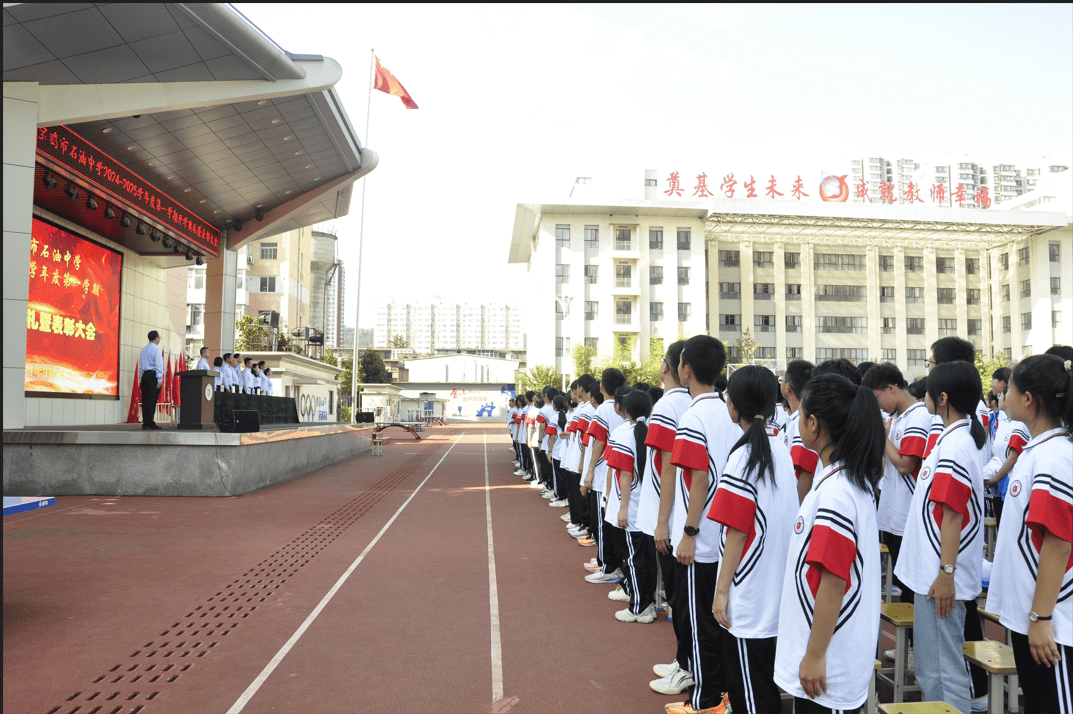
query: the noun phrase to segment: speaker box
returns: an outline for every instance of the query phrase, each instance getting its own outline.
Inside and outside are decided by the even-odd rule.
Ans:
[[[220,427],[221,432],[233,433],[259,432],[259,413],[254,410],[235,410],[225,415]]]
[[[357,420],[358,423],[374,423],[374,412],[359,412]]]

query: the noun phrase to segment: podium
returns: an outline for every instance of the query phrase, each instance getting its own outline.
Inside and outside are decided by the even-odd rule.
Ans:
[[[180,420],[177,429],[208,430],[216,430],[214,415],[214,380],[221,375],[215,370],[190,370],[176,373],[180,378],[180,399],[182,406],[180,410]]]

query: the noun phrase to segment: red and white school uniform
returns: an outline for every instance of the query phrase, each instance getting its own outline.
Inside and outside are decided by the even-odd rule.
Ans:
[[[742,556],[733,577],[728,599],[729,637],[723,637],[724,655],[731,706],[734,711],[750,714],[781,710],[780,692],[773,678],[782,587],[792,530],[790,526],[798,512],[798,498],[793,465],[777,428],[768,423],[767,434],[773,460],[773,469],[761,482],[756,469],[745,475],[751,449],[747,443],[732,453],[720,479],[708,518],[747,534]],[[724,557],[719,569],[728,566]]]
[[[614,400],[609,399],[604,401],[597,409],[589,427],[589,445],[592,446],[594,440],[599,440],[605,444],[600,454],[592,453],[595,460],[594,477],[592,487],[598,492],[602,494],[606,486],[607,465],[606,458],[608,441],[612,432],[623,423],[624,418],[616,412]]]
[[[893,417],[888,438],[901,455],[915,456],[921,459],[921,463],[911,474],[902,474],[888,460],[886,463],[877,518],[879,530],[900,536],[904,533],[905,526],[918,475],[922,466],[930,430],[932,417],[923,402],[917,402]]]
[[[872,493],[861,490],[847,475],[843,464],[836,462],[815,472],[813,486],[800,505],[790,541],[783,584],[774,677],[779,686],[796,697],[807,699],[799,678],[799,669],[811,634],[816,596],[822,574],[820,567],[847,581],[835,629],[826,652],[827,691],[812,701],[833,710],[859,708],[867,699],[878,641],[881,597],[880,590],[881,569],[875,499]]]
[[[641,615],[654,602],[656,586],[656,555],[653,541],[637,528],[636,519],[640,493],[640,461],[637,457],[637,449],[634,424],[625,421],[611,434],[609,443],[611,450],[608,456],[608,466],[613,474],[611,488],[608,493],[605,521],[612,526],[610,533],[622,564],[626,591],[630,596],[630,612]],[[618,514],[624,497],[628,501],[627,529],[618,528]],[[621,473],[630,474],[630,489],[627,493],[622,490],[619,477]],[[646,467],[645,479],[651,476]]]
[[[791,458],[795,469],[795,475],[799,480],[802,471],[815,474],[817,468],[818,458],[817,453],[806,447],[801,437],[799,424],[800,409],[791,414],[787,423],[787,437],[786,442],[789,446]]]
[[[688,390],[680,387],[666,391],[655,405],[648,421],[648,430],[645,442],[648,449],[648,463],[646,467],[646,475],[641,484],[637,518],[638,529],[650,536],[654,535],[658,514],[661,491],[661,475],[663,464],[662,454],[672,452],[680,418],[692,402]]]
[[[589,402],[583,402],[574,411],[572,420],[568,427],[571,436],[567,453],[564,463],[564,467],[578,474],[582,473],[581,454],[589,422],[594,410]]]
[[[925,457],[930,454],[937,440],[944,430],[943,419],[937,415],[933,415],[932,422],[928,442],[925,452]],[[990,446],[990,413],[985,403],[981,400],[978,404],[975,413],[978,419],[984,428],[987,436],[988,444],[985,446]],[[981,468],[989,459],[991,454],[990,449],[985,449],[980,452]]]
[[[991,458],[985,466],[983,472],[983,477],[986,482],[995,476],[1001,468],[1011,453],[1023,453],[1024,446],[1031,440],[1026,426],[1021,422],[1006,417],[1000,419],[994,439],[991,445]]]
[[[586,450],[586,470],[591,463],[593,468],[590,503],[590,518],[593,528],[592,535],[596,541],[598,561],[606,572],[611,572],[620,567],[621,563],[608,536],[608,530],[605,526],[603,496],[606,483],[607,466],[606,459],[610,434],[625,420],[615,411],[614,401],[609,399],[605,401],[597,407],[588,427],[588,446]],[[597,440],[605,444],[597,451]]]

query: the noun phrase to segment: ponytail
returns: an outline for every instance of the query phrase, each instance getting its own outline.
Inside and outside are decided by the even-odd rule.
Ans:
[[[824,374],[811,378],[805,390],[801,403],[801,419],[814,416],[826,429],[831,439],[831,462],[842,462],[850,479],[858,488],[874,496],[883,472],[886,436],[878,402],[872,390],[857,386],[845,378],[835,374]]]
[[[976,416],[976,408],[982,394],[982,385],[978,371],[973,363],[959,361],[937,364],[927,377],[927,392],[934,403],[938,404],[940,395],[946,393],[950,407],[970,420],[970,433],[978,450],[986,444],[988,434]]]
[[[626,395],[622,403],[623,410],[626,415],[637,422],[633,431],[635,442],[635,450],[638,468],[638,480],[643,481],[644,474],[647,457],[647,448],[645,444],[648,428],[646,421],[651,414],[652,408],[652,401],[647,392],[639,390],[633,390]]]
[[[749,454],[744,471],[745,478],[755,471],[757,480],[762,483],[770,474],[774,480],[774,461],[767,433],[767,421],[774,416],[776,395],[778,391],[778,380],[770,370],[763,366],[747,365],[732,373],[727,386],[727,395],[740,417],[751,420],[749,427],[732,448],[731,452],[746,444],[749,448]]]
[[[767,423],[763,416],[757,414],[752,420],[749,427],[734,445],[731,450],[731,454],[742,446],[748,446],[749,454],[744,471],[744,476],[748,481],[750,474],[755,471],[757,481],[763,483],[770,473],[774,478],[774,465],[770,442],[767,435]]]
[[[642,416],[637,422],[633,430],[635,442],[636,454],[638,469],[638,481],[643,482],[647,460],[647,447],[645,443],[647,438],[648,426],[646,421]]]
[[[553,408],[558,412],[558,427],[560,434],[565,427],[567,422],[565,412],[567,404],[566,398],[561,394],[557,394],[552,400]]]

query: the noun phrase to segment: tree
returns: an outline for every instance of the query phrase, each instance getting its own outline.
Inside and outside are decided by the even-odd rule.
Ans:
[[[402,349],[409,348],[410,344],[406,337],[403,335],[393,335],[389,341],[389,346],[394,349]]]
[[[518,381],[518,389],[519,393],[531,390],[539,392],[546,386],[552,386],[558,389],[562,386],[563,376],[554,367],[543,365],[533,365],[526,373],[522,374]]]
[[[392,382],[392,378],[391,374],[379,353],[374,350],[368,350],[362,354],[359,363],[360,371],[363,376],[363,383],[375,383],[388,384]]]
[[[738,355],[737,362],[743,364],[751,364],[755,354],[757,346],[752,336],[750,328],[743,328],[741,337],[737,341]]]
[[[240,352],[255,351],[260,351],[266,349],[265,345],[266,339],[265,331],[261,327],[257,325],[254,317],[248,314],[243,314],[236,323],[236,338],[235,340],[236,350]]]
[[[1009,361],[1004,352],[999,352],[990,360],[984,360],[982,352],[977,351],[975,359],[975,365],[980,374],[983,394],[980,396],[982,397],[990,391],[993,373],[1001,368],[1010,366]]]
[[[580,344],[576,344],[573,349],[573,358],[576,377],[585,374],[592,374],[594,367],[594,361],[597,355],[597,349]]]
[[[323,353],[320,358],[321,362],[334,366],[338,366],[338,359],[329,346],[325,345],[323,349]]]

